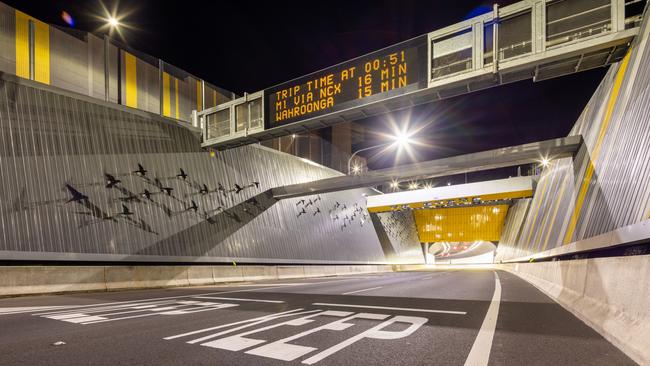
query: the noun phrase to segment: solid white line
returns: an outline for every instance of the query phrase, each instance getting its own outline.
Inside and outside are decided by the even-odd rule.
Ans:
[[[223,300],[244,301],[256,302],[269,303],[284,303],[284,301],[272,300],[253,299],[239,298],[220,297],[206,296],[198,296],[192,298],[201,299],[208,299]]]
[[[458,315],[466,315],[467,313],[463,311],[452,311],[444,310],[426,309],[410,308],[388,307],[381,306],[359,305],[346,304],[324,303],[312,303],[312,305],[321,306],[344,307],[359,308],[380,309],[385,310],[408,311],[418,312],[433,313],[453,314]]]
[[[501,298],[501,286],[498,275],[494,271],[495,281],[495,288],[493,296],[485,317],[480,329],[464,365],[466,366],[487,365],[488,363],[493,341],[499,310]]]
[[[343,295],[347,295],[362,292],[369,291],[382,288],[382,286],[378,286],[380,287],[376,287],[365,289],[359,290],[347,292],[342,294]]]

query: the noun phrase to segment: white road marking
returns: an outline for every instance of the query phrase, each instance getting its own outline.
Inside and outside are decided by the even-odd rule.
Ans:
[[[432,275],[428,275],[430,276],[426,276],[420,279],[425,280],[432,278],[434,276]]]
[[[374,290],[382,288],[382,286],[378,286],[378,287],[369,288],[360,290],[352,291],[341,294],[343,295],[347,295],[357,293]]]
[[[225,328],[230,326],[237,325],[249,322],[252,322],[265,319],[272,318],[275,316],[290,314],[303,310],[305,310],[302,308],[292,310],[268,315],[260,317],[236,322],[222,325],[198,330],[181,334],[168,337],[162,339],[169,340],[174,339],[196,334],[218,329]]]
[[[364,338],[373,339],[389,340],[403,338],[409,336],[427,322],[427,318],[420,317],[400,316],[396,316],[380,324],[329,348],[301,362],[310,365],[318,362],[323,359]],[[387,327],[396,322],[412,324],[409,327],[401,331],[384,331],[382,329]]]
[[[64,305],[65,306],[44,306],[22,307],[14,307],[0,308],[0,315],[6,315],[24,313],[39,311],[51,310],[65,308],[69,307]]]
[[[313,333],[323,330],[338,331],[342,331],[356,325],[353,323],[346,322],[356,318],[374,320],[385,320],[390,315],[382,314],[376,314],[362,313],[354,314],[350,312],[336,312],[328,311],[317,315],[328,315],[341,317],[346,316],[346,318],[340,319],[286,338],[278,340],[248,351],[244,353],[287,361],[292,361],[313,351],[317,350],[317,348],[287,343],[306,336]]]
[[[255,302],[270,303],[284,303],[284,301],[274,300],[251,299],[243,298],[218,297],[217,297],[211,296],[198,296],[192,298],[201,299],[209,299],[222,300],[243,301]]]
[[[191,344],[197,343],[226,334],[242,329],[249,327],[266,322],[280,318],[291,316],[299,315],[308,314],[319,312],[322,310],[309,310],[311,311],[306,311],[295,313],[277,316],[265,319],[260,320],[253,323],[244,325],[231,329],[213,334],[197,339],[191,340],[186,343]]]
[[[488,363],[493,341],[499,310],[501,298],[501,286],[498,275],[494,271],[495,281],[495,288],[493,296],[485,317],[480,329],[464,365],[467,366],[472,366],[487,365]]]
[[[312,303],[312,305],[321,306],[344,307],[359,308],[378,309],[385,310],[408,311],[416,312],[435,313],[451,314],[460,315],[466,315],[467,313],[463,311],[438,310],[432,309],[407,308],[395,307],[376,306],[364,305],[344,304],[326,303]]]

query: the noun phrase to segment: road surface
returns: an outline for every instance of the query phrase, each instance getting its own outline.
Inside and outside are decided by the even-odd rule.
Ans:
[[[8,298],[0,299],[0,365],[367,365],[632,365],[636,364],[596,332],[526,282],[507,272],[487,270],[432,270],[422,271],[268,281],[218,286]]]

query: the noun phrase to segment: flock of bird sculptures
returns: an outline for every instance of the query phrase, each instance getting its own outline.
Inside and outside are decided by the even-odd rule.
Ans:
[[[239,194],[243,191],[254,187],[259,189],[260,183],[256,181],[246,184],[235,183],[232,188],[226,188],[219,182],[215,188],[210,189],[207,184],[193,181],[188,179],[189,175],[182,167],[175,176],[163,178],[149,176],[147,171],[142,164],[137,164],[137,169],[126,174],[114,174],[104,173],[104,182],[81,186],[103,185],[105,189],[114,189],[123,194],[112,201],[121,201],[121,211],[114,213],[107,213],[91,202],[88,196],[81,192],[79,188],[67,182],[66,187],[71,197],[64,203],[74,202],[85,208],[85,212],[76,213],[94,218],[81,226],[101,221],[120,221],[128,223],[146,231],[155,233],[143,219],[133,219],[134,212],[129,208],[128,204],[137,203],[144,203],[151,204],[161,209],[170,217],[189,212],[195,213],[208,220],[211,214],[218,211],[224,211],[224,207],[220,205],[212,209],[201,209],[193,197],[197,195],[202,196],[207,196],[215,193],[225,197],[231,194]],[[134,175],[140,178],[150,186],[139,192],[134,192],[125,187],[120,177]],[[186,201],[179,198],[174,194],[174,188],[164,183],[172,180],[177,180],[186,184],[195,191],[184,195]],[[175,211],[163,203],[152,199],[157,195],[162,195],[183,204],[183,210]]]
[[[343,230],[351,226],[356,219],[362,228],[368,217],[368,215],[364,207],[358,203],[353,203],[348,210],[348,203],[340,203],[336,201],[333,206],[328,211],[328,213],[333,222],[337,222],[341,223],[340,229]],[[316,207],[316,204],[321,201],[321,197],[319,194],[316,198],[303,198],[299,200],[295,204],[298,210],[296,216],[299,218],[309,213],[312,217],[322,213],[320,206]],[[311,207],[316,209],[310,212],[306,210]]]
[[[152,205],[159,208],[169,217],[186,213],[195,213],[209,222],[214,222],[212,215],[217,212],[223,212],[226,216],[236,218],[236,214],[229,215],[224,207],[225,203],[222,199],[232,194],[238,195],[243,191],[253,188],[259,189],[260,183],[256,181],[245,184],[236,183],[231,187],[226,187],[218,182],[216,186],[211,189],[206,183],[199,183],[190,179],[188,174],[182,167],[175,176],[167,177],[152,177],[142,164],[137,164],[137,168],[129,173],[117,174],[104,173],[104,181],[100,183],[94,183],[74,186],[69,183],[65,184],[70,197],[62,203],[76,203],[86,209],[76,214],[92,217],[80,226],[89,225],[96,222],[109,221],[126,223],[148,232],[156,234],[142,218],[135,218],[134,212],[128,205],[136,203],[143,203]],[[351,204],[346,202],[341,203],[337,201],[328,211],[331,221],[339,224],[342,231],[357,222],[362,228],[368,218],[368,214],[363,206],[355,202]],[[121,203],[121,209],[117,212],[111,213],[103,210],[93,203],[80,187],[87,186],[101,186],[110,190],[116,190],[122,194],[111,201]],[[309,215],[314,217],[323,213],[321,209],[322,196],[303,198],[296,202],[297,214],[298,218]],[[126,176],[137,176],[148,186],[139,192],[134,192],[125,187],[120,178]],[[217,200],[220,204],[215,208],[202,208],[193,197],[198,196],[208,196],[217,193]],[[176,189],[168,183],[173,180],[187,184],[194,191],[184,194],[183,200],[174,194]],[[153,200],[157,194],[178,202],[184,206],[182,210],[174,210],[160,200]],[[244,202],[257,205],[257,200],[253,197]]]

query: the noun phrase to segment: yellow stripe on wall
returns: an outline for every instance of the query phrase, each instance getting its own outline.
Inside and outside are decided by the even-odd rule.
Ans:
[[[590,153],[590,159],[588,162],[583,180],[578,194],[573,212],[564,239],[564,244],[570,243],[573,237],[576,227],[584,202],[594,171],[594,164],[598,159],[604,138],[606,134],[615,107],[631,54],[631,48],[621,62],[608,102],[606,111],[593,149]]]
[[[42,83],[50,84],[50,47],[49,26],[42,22],[34,20],[35,26],[35,53],[34,51],[35,59],[35,80]]]
[[[176,119],[180,119],[179,104],[179,88],[178,79],[176,78],[174,78],[175,84],[175,115]]]
[[[23,78],[30,78],[30,73],[29,66],[30,62],[29,47],[29,28],[28,23],[29,17],[25,14],[17,10],[15,12],[15,34],[16,56],[16,75]]]
[[[16,50],[16,75],[25,78],[30,78],[30,60],[29,37],[29,20],[34,21],[34,80],[46,84],[50,84],[50,48],[49,25],[17,10],[15,12],[15,27],[16,34],[15,38]]]
[[[136,108],[138,107],[137,92],[137,74],[136,57],[127,52],[124,52],[125,68],[125,93],[126,105],[129,107]]]
[[[197,111],[201,111],[203,109],[202,102],[201,83],[200,79],[199,81],[198,79],[196,82],[196,99]]]
[[[163,115],[169,117],[171,116],[170,95],[170,77],[168,73],[163,72]]]

